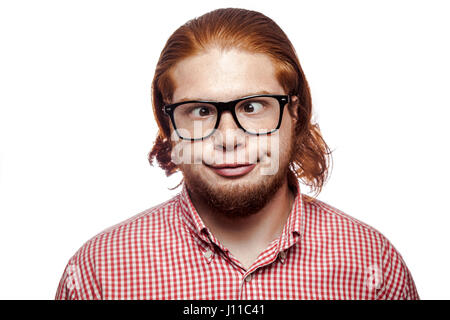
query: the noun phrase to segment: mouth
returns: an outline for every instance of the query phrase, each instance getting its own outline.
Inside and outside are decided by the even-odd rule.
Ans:
[[[256,163],[246,163],[242,164],[227,164],[213,165],[209,165],[205,164],[205,165],[217,174],[224,177],[237,177],[242,176],[248,173],[253,170],[256,165]]]

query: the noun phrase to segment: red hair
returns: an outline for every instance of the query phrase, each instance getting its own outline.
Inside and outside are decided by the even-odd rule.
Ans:
[[[290,186],[295,184],[294,179],[299,179],[314,191],[319,194],[327,178],[331,152],[321,135],[318,124],[312,123],[312,106],[310,89],[293,46],[287,36],[277,24],[271,19],[259,12],[237,8],[225,8],[212,11],[189,21],[180,27],[170,36],[161,53],[156,69],[152,84],[152,98],[153,110],[159,129],[152,149],[149,154],[149,161],[152,166],[155,157],[161,168],[165,170],[167,177],[179,169],[171,160],[171,153],[170,128],[169,119],[162,113],[162,106],[171,103],[174,90],[174,84],[171,77],[171,72],[175,64],[186,58],[200,53],[212,48],[218,48],[222,50],[237,49],[253,53],[262,53],[268,56],[274,63],[277,79],[287,94],[294,95],[299,98],[299,103],[292,107],[297,108],[298,120],[295,127],[294,150],[289,167],[288,179]]]

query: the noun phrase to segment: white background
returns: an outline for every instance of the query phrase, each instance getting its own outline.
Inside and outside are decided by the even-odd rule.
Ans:
[[[188,20],[219,7],[240,7],[260,11],[276,21],[294,44],[312,90],[315,118],[319,123],[326,141],[334,151],[331,177],[318,198],[381,231],[403,256],[413,276],[422,299],[450,299],[450,260],[448,247],[450,236],[449,182],[450,48],[448,37],[450,26],[448,2],[443,1],[172,1],[0,1],[0,299],[53,299],[67,261],[83,243],[101,231],[175,195],[180,190],[168,191],[180,181],[180,175],[167,179],[162,169],[148,165],[147,156],[155,137],[156,128],[151,107],[150,88],[156,62],[166,41],[175,29]]]

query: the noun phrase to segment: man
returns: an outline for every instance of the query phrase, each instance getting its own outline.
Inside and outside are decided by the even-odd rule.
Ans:
[[[311,100],[308,86],[294,49],[285,34],[272,20],[258,12],[230,8],[216,10],[190,21],[175,31],[166,44],[158,62],[152,87],[154,114],[159,127],[158,135],[149,157],[151,163],[155,158],[168,175],[180,170],[184,176],[182,191],[175,197],[99,234],[84,244],[68,263],[56,295],[56,299],[419,299],[412,276],[402,258],[389,241],[378,231],[323,202],[300,193],[299,179],[319,193],[326,179],[329,151],[316,124],[311,123]]]

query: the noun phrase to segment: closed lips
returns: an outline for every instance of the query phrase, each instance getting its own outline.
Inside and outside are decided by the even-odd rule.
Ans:
[[[248,163],[244,163],[242,164],[228,164],[214,165],[210,165],[210,167],[217,168],[234,168],[243,166],[247,166],[252,165]]]
[[[220,164],[222,165],[217,165],[207,166],[217,174],[221,176],[230,178],[231,177],[238,177],[246,174],[253,170],[256,165],[257,164]]]

